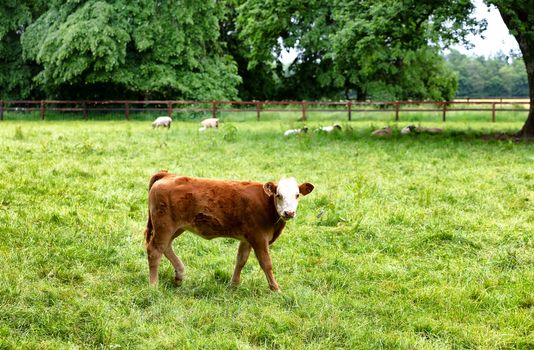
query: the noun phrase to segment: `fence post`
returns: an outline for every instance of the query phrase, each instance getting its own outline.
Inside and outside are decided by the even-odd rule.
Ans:
[[[3,109],[4,101],[2,100],[0,100],[0,121],[4,120],[3,119]]]
[[[302,117],[298,120],[302,121],[306,121],[307,120],[306,111],[306,101],[302,101],[301,103]]]
[[[128,120],[129,120],[129,103],[127,102],[125,102],[125,119]]]
[[[260,121],[260,103],[261,102],[257,101],[255,103],[256,108],[257,120],[258,121]]]
[[[351,121],[352,119],[352,101],[349,100],[348,103],[348,121]]]
[[[443,103],[442,116],[442,121],[445,122],[446,120],[446,116],[447,102],[445,101],[446,102],[441,102]]]
[[[217,118],[217,101],[212,101],[212,116],[213,118]]]
[[[495,119],[496,107],[496,103],[492,103],[492,123],[495,123]]]
[[[45,102],[46,101],[42,100],[40,102],[40,119],[43,120],[45,119]]]
[[[82,101],[83,115],[84,120],[87,120],[88,118],[88,114],[86,104],[85,100],[83,103]]]
[[[170,117],[172,117],[172,110],[173,112],[172,106],[172,102],[168,102],[167,105],[167,115]]]
[[[395,103],[395,121],[397,122],[399,121],[399,117],[400,103],[401,102],[397,101]]]

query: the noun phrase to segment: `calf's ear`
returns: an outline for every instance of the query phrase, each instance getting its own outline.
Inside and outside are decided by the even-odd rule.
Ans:
[[[269,196],[272,196],[276,194],[276,192],[277,186],[272,182],[268,182],[264,184],[263,187],[264,192]]]
[[[305,196],[313,191],[314,187],[311,183],[304,183],[299,186],[299,192],[304,196]]]

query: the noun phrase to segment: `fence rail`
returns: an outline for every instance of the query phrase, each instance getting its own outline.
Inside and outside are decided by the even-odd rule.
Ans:
[[[496,119],[496,112],[507,111],[520,112],[529,110],[530,103],[529,99],[510,99],[504,98],[482,99],[473,99],[467,98],[450,101],[290,101],[202,101],[180,100],[147,100],[143,101],[121,100],[96,101],[46,100],[35,101],[31,100],[0,100],[0,120],[4,120],[4,112],[39,112],[40,120],[45,120],[47,112],[72,112],[81,113],[86,120],[90,112],[116,112],[123,113],[126,120],[130,120],[130,113],[139,112],[154,112],[170,114],[184,112],[204,112],[216,117],[222,113],[228,113],[251,112],[256,114],[256,118],[259,122],[262,112],[296,112],[301,114],[300,120],[307,120],[309,112],[335,112],[346,113],[349,122],[355,113],[384,112],[393,111],[395,115],[395,121],[399,121],[401,112],[439,112],[442,116],[442,122],[446,121],[447,112],[470,111],[484,111],[491,112],[493,123]]]

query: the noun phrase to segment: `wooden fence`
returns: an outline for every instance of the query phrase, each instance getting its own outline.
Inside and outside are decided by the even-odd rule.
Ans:
[[[181,112],[204,112],[216,117],[222,113],[254,112],[259,122],[262,113],[269,112],[296,112],[301,115],[300,120],[307,120],[309,112],[338,112],[346,114],[348,121],[351,121],[355,113],[384,112],[393,112],[395,116],[395,121],[399,121],[401,112],[440,112],[444,123],[448,112],[466,111],[484,111],[491,112],[492,122],[496,120],[496,111],[512,111],[516,112],[529,111],[529,99],[514,99],[496,98],[494,99],[462,99],[451,101],[323,101],[212,101],[156,100],[136,101],[124,100],[100,101],[66,101],[52,100],[30,101],[0,101],[0,120],[4,120],[4,112],[39,112],[40,119],[44,121],[48,112],[59,113],[72,112],[81,114],[84,119],[88,119],[88,114],[92,112],[107,113],[111,112],[123,114],[125,119],[129,121],[131,113],[140,112],[156,112],[168,115]]]

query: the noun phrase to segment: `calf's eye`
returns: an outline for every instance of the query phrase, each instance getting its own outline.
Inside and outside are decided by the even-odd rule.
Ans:
[[[298,199],[300,195],[301,194],[296,194],[296,198]]]

